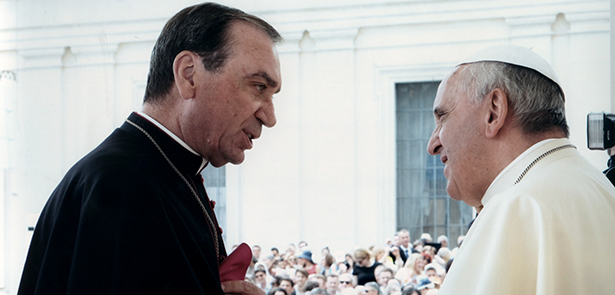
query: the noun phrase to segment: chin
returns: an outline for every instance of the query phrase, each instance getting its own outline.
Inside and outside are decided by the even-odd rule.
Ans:
[[[238,165],[244,162],[245,158],[245,156],[242,152],[240,155],[237,155],[231,158],[229,158],[227,159],[227,163],[232,163],[230,164]]]

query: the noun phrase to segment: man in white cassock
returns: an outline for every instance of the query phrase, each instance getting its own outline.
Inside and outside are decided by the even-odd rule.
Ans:
[[[568,138],[569,134],[565,116],[563,91],[553,70],[543,58],[526,48],[507,45],[485,49],[457,66],[440,84],[434,104],[435,128],[428,145],[429,154],[439,155],[445,165],[444,173],[448,181],[447,192],[452,198],[482,209],[469,230],[438,295],[457,294],[612,294],[615,270],[615,188],[599,170],[583,158]]]

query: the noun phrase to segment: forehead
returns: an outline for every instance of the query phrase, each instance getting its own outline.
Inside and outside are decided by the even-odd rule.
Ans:
[[[469,95],[462,90],[458,83],[459,80],[458,71],[455,71],[448,76],[444,78],[438,87],[437,93],[434,102],[434,111],[443,110],[449,110],[462,100],[466,101],[469,99]]]
[[[229,32],[230,43],[232,48],[229,58],[229,65],[235,67],[239,67],[248,75],[262,72],[268,75],[273,81],[279,85],[281,81],[279,59],[275,45],[266,32],[252,24],[242,21],[236,21],[231,26]]]

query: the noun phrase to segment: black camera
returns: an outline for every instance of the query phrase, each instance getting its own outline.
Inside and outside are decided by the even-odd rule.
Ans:
[[[590,150],[605,150],[615,146],[615,114],[600,112],[602,113],[589,113],[587,116],[587,145]]]

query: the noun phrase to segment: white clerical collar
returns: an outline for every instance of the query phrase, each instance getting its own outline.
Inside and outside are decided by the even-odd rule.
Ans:
[[[197,172],[197,174],[201,172],[205,167],[208,163],[208,161],[195,151],[182,140],[168,129],[156,120],[143,112],[137,111],[136,113],[146,119],[159,128],[172,138],[187,150],[192,153],[202,158],[202,163]]]
[[[571,143],[569,139],[565,138],[551,138],[539,142],[530,147],[521,154],[506,167],[499,174],[493,181],[485,193],[481,201],[482,205],[486,205],[491,198],[497,194],[502,192],[512,187],[529,164],[546,151],[557,147],[567,145]]]

